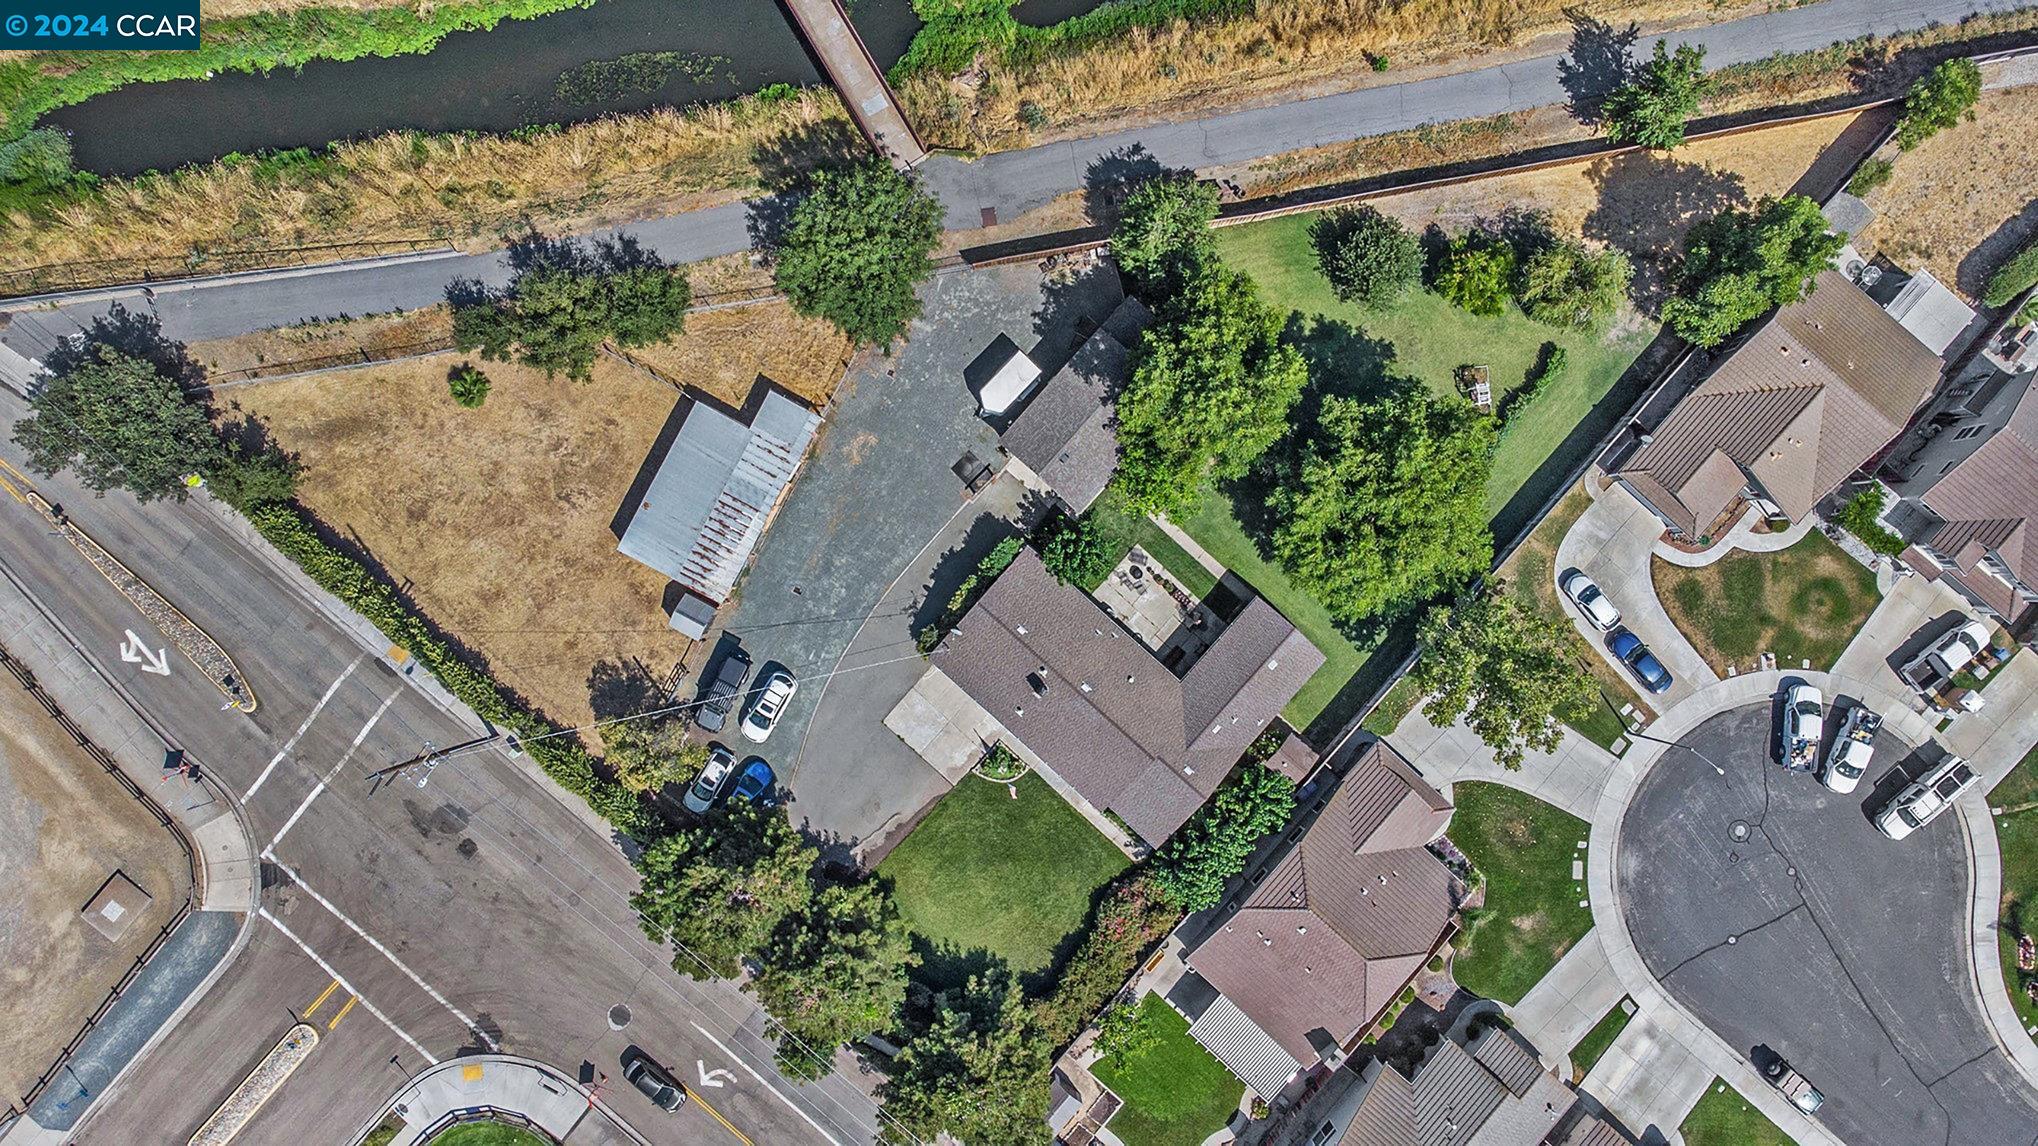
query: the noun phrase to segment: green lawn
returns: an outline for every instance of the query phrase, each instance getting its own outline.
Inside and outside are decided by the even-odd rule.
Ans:
[[[1303,342],[1313,364],[1328,360],[1362,390],[1385,375],[1407,376],[1442,394],[1456,394],[1454,371],[1459,365],[1488,365],[1496,402],[1526,379],[1547,340],[1566,349],[1567,372],[1521,416],[1499,449],[1485,499],[1489,513],[1496,516],[1604,397],[1649,341],[1654,329],[1646,324],[1623,335],[1561,330],[1534,322],[1513,308],[1499,318],[1479,318],[1425,291],[1414,291],[1390,309],[1364,310],[1336,300],[1318,270],[1307,232],[1317,216],[1312,213],[1217,230],[1218,249],[1229,264],[1252,275],[1271,304],[1330,322],[1315,323]]]
[[[1016,783],[1019,799],[1011,799],[1006,785],[970,778],[957,785],[879,866],[879,874],[892,879],[903,920],[933,950],[922,976],[937,985],[948,985],[981,968],[987,957],[1001,960],[1021,975],[1050,968],[1063,941],[1082,929],[1096,891],[1130,865],[1126,857],[1035,774],[1027,774]]]
[[[1093,1073],[1126,1103],[1110,1122],[1110,1131],[1129,1146],[1197,1146],[1212,1133],[1224,1127],[1238,1107],[1245,1087],[1222,1064],[1188,1035],[1189,1024],[1160,997],[1150,993],[1142,997],[1139,1024],[1156,1038],[1151,1046],[1126,1056],[1122,1066],[1114,1066],[1107,1058],[1094,1064]]]
[[[1585,858],[1576,843],[1587,838],[1587,823],[1532,796],[1498,784],[1467,781],[1454,784],[1452,794],[1456,808],[1448,834],[1485,878],[1485,901],[1458,942],[1452,971],[1459,984],[1478,994],[1514,1005],[1592,926],[1591,910],[1578,904],[1584,896],[1571,877],[1571,860]]]
[[[1625,1008],[1632,1006],[1631,1000],[1623,998],[1592,1028],[1580,1040],[1570,1051],[1570,1056],[1574,1081],[1582,1081],[1600,1059],[1633,1017],[1633,1012]]]
[[[550,1146],[552,1139],[516,1126],[498,1122],[474,1122],[455,1126],[432,1138],[428,1146]]]
[[[1146,551],[1177,579],[1186,591],[1200,599],[1215,587],[1217,578],[1152,520],[1131,510],[1116,483],[1108,487],[1087,512],[1086,520],[1104,531],[1111,539],[1119,560],[1136,544]]]
[[[1994,819],[2001,855],[2003,877],[1999,937],[2004,980],[2016,1010],[2026,1029],[2038,1024],[2038,1009],[2027,993],[2026,983],[2038,980],[2038,972],[2024,972],[2017,966],[2016,941],[2019,934],[2038,933],[2038,746],[2034,748],[1989,795],[1990,807],[2004,809],[2007,813]]]
[[[1765,650],[1776,653],[1779,669],[1799,668],[1807,658],[1813,669],[1826,670],[1834,664],[1880,600],[1873,573],[1852,559],[1816,530],[1778,553],[1735,552],[1706,567],[1690,569],[1652,558],[1654,584],[1665,609],[1715,671],[1723,673],[1729,665],[1750,669]]]
[[[1361,727],[1379,737],[1386,738],[1410,712],[1414,710],[1422,698],[1411,677],[1403,675],[1388,691],[1362,722]]]
[[[1680,1125],[1679,1130],[1686,1146],[1792,1146],[1792,1140],[1743,1098],[1739,1093],[1716,1078],[1712,1085]]]

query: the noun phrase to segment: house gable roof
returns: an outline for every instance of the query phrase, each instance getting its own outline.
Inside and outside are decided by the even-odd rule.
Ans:
[[[1141,302],[1128,295],[1067,363],[1048,380],[999,438],[1002,447],[1038,475],[1079,515],[1100,495],[1115,471],[1119,454],[1115,400],[1129,373],[1133,346],[1150,316]]]
[[[1922,502],[1945,523],[1928,541],[1934,548],[1959,562],[1964,581],[1981,593],[1985,586],[1998,592],[2005,604],[2014,605],[2010,588],[1977,567],[1981,554],[1993,550],[2020,580],[2038,584],[2038,543],[2027,523],[2038,514],[2038,386],[2025,393],[2004,426],[1923,495]],[[2014,616],[2017,610],[1990,603],[2006,616]]]

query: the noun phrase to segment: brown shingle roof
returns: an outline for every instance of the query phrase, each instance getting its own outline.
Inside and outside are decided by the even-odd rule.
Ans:
[[[1057,583],[1033,550],[1027,548],[985,593],[933,655],[934,664],[1094,806],[1114,811],[1147,842],[1157,845],[1178,829],[1223,780],[1246,748],[1324,661],[1323,655],[1261,598],[1251,601],[1181,678],[1177,678],[1084,591]],[[1029,675],[1046,685],[1045,695],[1036,692]]]
[[[1035,472],[1079,515],[1102,493],[1115,470],[1119,452],[1116,431],[1115,398],[1129,372],[1132,345],[1150,317],[1144,305],[1128,296],[1060,371],[1050,378],[1000,437],[1000,446]]]
[[[2038,386],[2026,392],[2004,426],[1923,495],[1923,504],[1946,523],[1926,540],[1933,548],[1958,562],[1957,577],[2005,617],[2014,620],[2027,607],[2007,584],[1978,566],[1982,556],[1991,550],[2025,583],[2038,582],[2038,546],[2027,523],[2038,514]]]
[[[1842,275],[1821,271],[1810,297],[1777,311],[1686,397],[1620,472],[1685,532],[1697,532],[1722,512],[1740,486],[1728,464],[1751,473],[1788,516],[1799,518],[1898,433],[1938,382],[1941,360]]]
[[[1425,960],[1447,925],[1452,911],[1449,871],[1422,846],[1441,830],[1450,805],[1382,744],[1359,759],[1312,826],[1250,894],[1236,914],[1188,955],[1191,966],[1302,1062],[1319,1058],[1324,1040],[1342,1043],[1377,1014]]]

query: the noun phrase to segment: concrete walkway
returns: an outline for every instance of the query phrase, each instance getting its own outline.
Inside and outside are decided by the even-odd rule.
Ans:
[[[981,228],[986,208],[1007,220],[1082,187],[1098,159],[1138,150],[1162,167],[1195,169],[1230,164],[1443,122],[1481,118],[1568,101],[1561,79],[1565,55],[1555,54],[1505,64],[1008,152],[969,162],[938,155],[919,167],[927,187],[942,200],[949,229]],[[0,346],[34,360],[54,339],[104,313],[109,298],[124,297],[131,308],[155,310],[169,337],[183,341],[224,337],[326,317],[412,309],[441,302],[449,280],[465,277],[500,284],[509,274],[501,251],[341,264],[102,292],[76,299],[17,300],[0,308],[15,319],[0,335]],[[2023,0],[1826,0],[1666,35],[1667,41],[1705,46],[1707,67],[1716,68],[1867,36],[1957,22],[1972,13],[2014,11]],[[631,224],[603,234],[622,235],[673,262],[690,262],[749,249],[748,205],[739,203]],[[1645,56],[1654,39],[1643,38],[1634,49]]]
[[[1516,1032],[1538,1049],[1544,1065],[1568,1077],[1568,1051],[1622,999],[1624,989],[1612,970],[1597,928],[1587,932],[1523,998],[1505,1011]]]
[[[1652,1128],[1666,1140],[1677,1139],[1679,1126],[1717,1075],[1712,1066],[1695,1050],[1689,1028],[1697,1021],[1680,1012],[1639,1006],[1635,1014],[1579,1085],[1629,1127],[1645,1134]]]
[[[1636,689],[1646,704],[1660,711],[1664,706],[1680,702],[1720,679],[1668,616],[1656,596],[1651,567],[1655,546],[1664,529],[1660,520],[1621,485],[1597,491],[1591,478],[1585,484],[1595,500],[1560,542],[1554,565],[1559,578],[1572,569],[1581,569],[1596,582],[1621,613],[1623,624],[1640,637],[1673,675],[1673,685],[1661,696]],[[1632,675],[1607,652],[1605,634],[1586,622],[1576,609],[1565,609],[1578,631],[1619,674]]]
[[[1754,528],[1765,519],[1760,510],[1751,503],[1727,534],[1714,544],[1699,552],[1687,552],[1659,539],[1652,551],[1654,556],[1681,567],[1699,568],[1715,563],[1734,551],[1757,553],[1777,552],[1790,547],[1819,525],[1817,515],[1809,514],[1782,532],[1757,533]]]
[[[1950,612],[1963,611],[1967,604],[1951,589],[1920,575],[1897,579],[1837,660],[1832,671],[1838,676],[1866,681],[1888,691],[1903,707],[1922,714],[1926,705],[1900,680],[1889,660],[1924,625]]]
[[[387,1119],[394,1118],[403,1124],[387,1146],[414,1146],[464,1112],[492,1109],[522,1115],[556,1140],[571,1145],[648,1144],[648,1140],[575,1081],[544,1063],[514,1056],[493,1054],[463,1057],[438,1064],[413,1077],[350,1141],[358,1142]]]
[[[1550,753],[1529,750],[1520,769],[1510,771],[1498,765],[1489,747],[1461,719],[1442,729],[1432,724],[1417,705],[1386,738],[1429,782],[1443,790],[1460,779],[1500,783],[1527,792],[1584,820],[1590,819],[1615,758],[1603,748],[1566,726],[1558,749]]]

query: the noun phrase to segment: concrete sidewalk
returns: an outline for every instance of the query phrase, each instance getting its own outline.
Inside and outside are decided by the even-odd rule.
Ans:
[[[1505,1012],[1518,1033],[1539,1049],[1543,1063],[1561,1074],[1569,1063],[1569,1050],[1619,1002],[1625,992],[1613,972],[1596,928],[1582,937],[1524,997]]]
[[[1589,822],[1615,757],[1566,725],[1559,748],[1551,753],[1529,750],[1520,769],[1508,771],[1497,763],[1490,748],[1461,719],[1442,729],[1432,724],[1417,705],[1385,739],[1434,785],[1442,789],[1459,780],[1476,780],[1503,784],[1524,791]]]
[[[515,1056],[490,1054],[464,1057],[440,1063],[418,1074],[348,1141],[359,1142],[388,1119],[402,1123],[387,1146],[416,1146],[455,1121],[481,1120],[487,1112],[504,1112],[523,1117],[557,1141],[573,1146],[648,1146],[648,1140],[575,1081],[544,1063]]]

